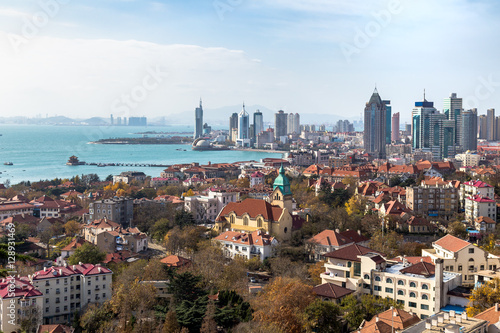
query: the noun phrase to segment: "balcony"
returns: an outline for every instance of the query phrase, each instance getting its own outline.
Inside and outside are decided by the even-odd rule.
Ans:
[[[333,283],[334,281],[341,282],[345,282],[345,284],[348,280],[349,279],[343,276],[335,276],[335,274],[329,273],[331,274],[323,273],[319,276],[327,282],[331,282]]]

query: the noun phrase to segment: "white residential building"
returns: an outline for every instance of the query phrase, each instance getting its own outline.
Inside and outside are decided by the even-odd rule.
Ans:
[[[267,258],[273,256],[274,252],[274,247],[279,243],[276,239],[265,233],[260,230],[256,230],[251,233],[245,233],[234,231],[227,231],[214,238],[214,242],[218,242],[221,246],[225,255],[231,258],[239,257],[241,258],[250,259],[257,257],[262,261]]]
[[[477,195],[481,195],[481,196],[490,198],[494,198],[494,187],[482,181],[478,180],[471,180],[460,185],[460,199],[461,207],[465,207],[465,199],[468,197],[472,197]]]
[[[42,311],[44,324],[54,324],[65,323],[70,322],[75,311],[79,311],[91,303],[103,303],[111,298],[112,292],[111,288],[112,284],[112,271],[107,268],[91,264],[73,265],[47,268],[41,271],[36,272],[28,277],[32,285],[43,294],[43,304],[39,307]]]
[[[392,264],[384,259],[381,253],[359,245],[353,244],[324,255],[328,260],[325,264],[325,272],[320,275],[323,283],[332,283],[351,290],[358,294],[370,294],[384,298],[390,298],[403,305],[406,311],[411,311],[423,319],[437,312],[448,303],[447,292],[461,285],[461,275],[457,273],[444,272],[442,261],[438,261],[436,265],[423,261],[412,265],[405,263]]]
[[[31,311],[37,308],[40,310],[43,305],[43,294],[31,284],[27,278],[23,277],[24,278],[4,279],[6,278],[0,280],[0,331],[5,332],[16,332],[20,331],[20,327],[21,321],[25,315],[27,315],[26,311]],[[42,313],[38,312],[39,316],[37,321],[42,322]]]
[[[480,195],[473,195],[475,196],[465,197],[465,219],[471,222],[482,216],[490,218],[495,222],[497,217],[497,212],[496,201],[488,197]]]
[[[495,270],[500,266],[500,257],[493,255],[470,243],[448,234],[442,238],[432,243],[433,249],[422,249],[422,256],[429,256],[434,263],[439,259],[443,259],[444,271],[454,272],[462,274],[462,282],[464,286],[472,286],[474,283],[474,275],[477,271],[481,271],[486,269]]]
[[[239,192],[231,192],[219,189],[210,189],[207,195],[205,196],[198,195],[184,198],[184,207],[186,211],[191,212],[196,221],[209,221],[213,222],[226,204],[237,201],[239,197]]]

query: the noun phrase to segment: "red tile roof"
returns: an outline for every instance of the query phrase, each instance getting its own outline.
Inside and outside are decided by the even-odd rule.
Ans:
[[[75,250],[80,247],[84,244],[87,243],[91,244],[91,243],[81,238],[76,238],[72,240],[68,245],[61,249],[61,251],[70,251]]]
[[[308,240],[308,241],[319,245],[328,246],[343,246],[354,242],[344,237],[338,233],[332,230],[324,230],[318,234]]]
[[[467,198],[469,200],[470,200],[481,203],[495,203],[495,201],[491,199],[486,196],[483,196],[478,194]]]
[[[471,244],[470,243],[464,240],[458,238],[449,234],[434,242],[434,244],[439,246],[446,250],[453,252],[457,252],[466,247]]]
[[[491,307],[473,317],[479,319],[489,321],[488,326],[493,325],[499,322],[500,320],[500,311],[497,304],[496,306]]]
[[[340,235],[356,243],[359,243],[369,241],[370,239],[362,235],[358,232],[354,230],[345,230],[347,231],[340,232]]]
[[[404,274],[410,274],[421,275],[427,277],[433,276],[435,273],[435,267],[432,263],[424,262],[426,261],[422,261],[400,270],[400,272]]]
[[[222,241],[230,242],[235,244],[239,244],[259,246],[266,246],[271,244],[274,239],[275,238],[259,230],[257,230],[251,233],[245,233],[233,231],[227,231],[214,238],[215,240]]]
[[[496,222],[489,217],[485,216],[480,216],[475,219],[476,224],[477,223],[481,223],[484,222],[488,224],[496,224]]]
[[[42,293],[37,289],[25,278],[14,278],[14,282],[12,279],[5,278],[0,280],[0,298],[4,299],[8,298],[19,297],[26,298],[33,297],[42,296]],[[12,288],[12,285],[15,285],[15,288]]]
[[[313,292],[319,296],[325,297],[333,299],[339,299],[348,295],[354,292],[354,291],[334,284],[332,283],[323,283],[325,284],[318,285],[314,287],[313,288]]]
[[[415,314],[399,309],[389,309],[375,316],[369,321],[364,323],[363,328],[371,326],[375,323],[377,323],[377,317],[378,319],[378,323],[387,323],[392,330],[392,325],[395,329],[400,330],[405,329],[419,322],[420,321],[419,317]],[[362,330],[360,331],[364,333],[366,331]]]
[[[240,202],[232,202],[227,204],[223,209],[219,215],[217,221],[220,221],[224,219],[224,217],[229,215],[229,213],[234,212],[237,216],[241,216],[246,213],[251,217],[249,218],[255,218],[260,215],[267,221],[278,221],[283,211],[281,207],[271,204],[264,200],[248,198]]]
[[[160,262],[167,265],[167,266],[174,267],[181,267],[186,266],[191,264],[191,260],[175,255],[170,255],[160,260]]]
[[[492,186],[482,181],[478,180],[470,180],[472,181],[464,182],[464,185],[473,186],[473,187],[482,188],[491,188]]]
[[[74,332],[74,329],[68,326],[59,324],[53,324],[51,325],[40,325],[38,331],[38,333],[70,333]]]
[[[109,269],[104,267],[91,264],[78,264],[80,265],[58,266],[50,267],[50,268],[35,272],[33,275],[33,280],[39,280],[58,277],[66,277],[74,275],[93,275],[106,274],[113,273]]]
[[[325,254],[325,257],[327,257],[345,260],[355,261],[360,262],[358,255],[364,255],[370,253],[381,254],[379,255],[385,256],[385,254],[368,248],[357,244],[353,244]]]

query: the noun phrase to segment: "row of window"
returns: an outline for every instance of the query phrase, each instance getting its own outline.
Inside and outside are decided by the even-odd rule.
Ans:
[[[403,280],[398,280],[397,284],[401,286],[403,286],[405,285],[405,281]],[[414,288],[418,287],[416,283],[412,281],[409,285],[410,287]],[[427,284],[422,284],[422,289],[427,290],[429,289],[429,285]],[[386,281],[386,283],[391,284],[393,283],[393,280],[391,278],[387,278]],[[381,281],[381,277],[380,276],[376,276],[375,279],[375,281],[379,282]],[[365,274],[364,279],[369,280],[369,275],[367,274]]]

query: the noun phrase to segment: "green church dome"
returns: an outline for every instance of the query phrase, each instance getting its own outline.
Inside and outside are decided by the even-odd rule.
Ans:
[[[273,184],[273,190],[277,188],[278,187],[284,196],[285,195],[292,195],[292,193],[290,189],[290,184],[289,180],[285,174],[284,170],[283,165],[281,165],[278,176],[276,178]]]

